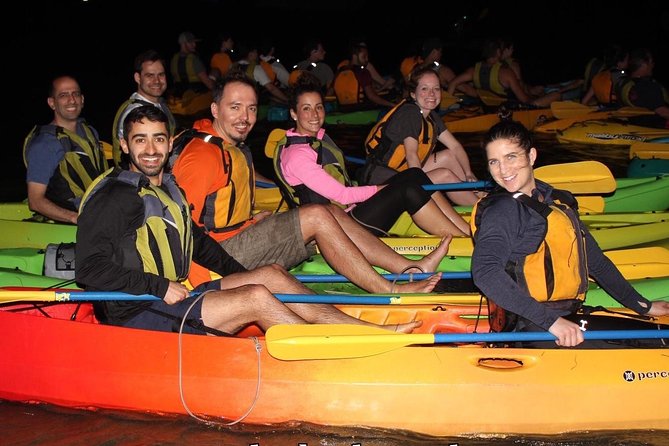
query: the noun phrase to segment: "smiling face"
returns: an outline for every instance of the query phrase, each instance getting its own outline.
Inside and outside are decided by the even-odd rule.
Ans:
[[[416,89],[410,93],[412,98],[420,108],[424,115],[437,108],[441,100],[441,88],[438,75],[434,71],[430,70],[423,74],[417,81]]]
[[[246,140],[257,119],[258,106],[256,93],[253,87],[242,82],[234,81],[226,84],[223,89],[220,99],[211,105],[211,111],[214,118],[214,127],[219,134],[223,139],[236,145]]]
[[[165,122],[153,121],[145,118],[138,122],[134,122],[124,138],[120,140],[121,147],[125,154],[129,154],[130,160],[130,170],[136,172],[142,173],[148,177],[152,184],[157,185],[161,185],[163,169],[168,161],[168,157],[172,147],[172,142]]]
[[[54,80],[52,86],[52,94],[47,101],[51,109],[54,110],[54,121],[57,125],[69,128],[75,123],[82,111],[84,102],[84,97],[76,80],[68,76],[64,76]]]
[[[528,152],[511,139],[502,138],[489,142],[486,146],[486,151],[488,167],[492,177],[496,183],[508,191],[513,192],[519,191],[531,196],[532,192],[536,187],[533,171],[533,165],[536,159],[536,150],[533,146]]]
[[[142,65],[141,73],[135,73],[134,78],[138,86],[138,92],[155,103],[157,103],[166,90],[167,87],[166,74],[162,61],[144,61]]]
[[[290,109],[291,116],[296,122],[296,130],[298,133],[316,137],[318,132],[323,125],[325,117],[325,109],[321,95],[316,92],[305,92],[297,98],[296,110]]]

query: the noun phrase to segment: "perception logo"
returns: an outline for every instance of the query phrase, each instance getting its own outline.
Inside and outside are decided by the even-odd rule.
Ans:
[[[623,379],[628,382],[648,380],[651,379],[669,379],[669,371],[654,371],[636,372],[629,370],[623,372]]]

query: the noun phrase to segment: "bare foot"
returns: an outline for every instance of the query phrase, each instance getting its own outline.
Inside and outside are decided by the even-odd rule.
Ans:
[[[400,284],[395,284],[393,288],[393,292],[400,293],[429,293],[435,288],[442,276],[441,272],[438,272],[433,275],[427,279],[419,281]]]
[[[440,263],[443,258],[447,255],[450,244],[453,237],[449,234],[448,236],[444,237],[440,243],[433,251],[426,255],[421,259],[416,262],[416,266],[417,266],[424,272],[433,272],[437,270]]]
[[[423,323],[421,319],[416,321],[408,322],[409,323],[396,324],[384,325],[381,327],[398,333],[410,333],[416,328],[420,327]]]

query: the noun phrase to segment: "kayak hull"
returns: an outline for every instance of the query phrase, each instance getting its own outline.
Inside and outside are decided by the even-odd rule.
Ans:
[[[6,340],[0,343],[0,398],[16,401],[49,403],[74,408],[127,410],[162,415],[193,413],[213,421],[240,420],[250,424],[270,424],[300,421],[329,426],[362,426],[384,429],[400,429],[437,437],[496,434],[553,434],[588,430],[669,429],[669,400],[657,397],[668,393],[669,382],[661,373],[669,368],[669,356],[661,349],[561,350],[436,346],[404,347],[377,355],[354,359],[281,361],[270,357],[263,339],[198,336],[111,327],[81,320],[76,321],[0,311],[0,335]],[[578,411],[566,411],[556,400],[578,404]],[[491,404],[491,395],[504,404]],[[532,401],[532,410],[527,410],[528,401]]]

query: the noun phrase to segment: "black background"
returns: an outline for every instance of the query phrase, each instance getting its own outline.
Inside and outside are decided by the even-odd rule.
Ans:
[[[230,33],[236,41],[273,42],[280,60],[289,68],[303,58],[301,48],[307,38],[314,36],[322,40],[327,51],[326,62],[335,67],[345,56],[350,40],[366,40],[370,49],[370,58],[383,74],[395,74],[403,58],[416,52],[424,38],[435,36],[445,41],[442,62],[458,72],[473,64],[479,57],[481,40],[494,36],[506,37],[515,43],[515,57],[522,63],[525,80],[531,84],[556,82],[582,77],[585,64],[609,43],[649,47],[656,55],[655,77],[669,86],[669,7],[667,3],[641,0],[614,7],[607,1],[556,1],[552,2],[474,1],[463,2],[435,1],[402,2],[403,7],[390,7],[387,3],[361,0],[314,1],[246,0],[232,2],[219,0],[162,1],[60,0],[46,3],[20,2],[4,13],[3,40],[6,111],[1,121],[3,135],[7,135],[5,151],[6,174],[0,201],[21,199],[25,196],[9,186],[25,176],[21,159],[23,139],[33,125],[50,121],[52,114],[46,103],[49,81],[57,74],[70,73],[78,79],[86,98],[83,115],[108,141],[115,110],[137,88],[132,78],[132,64],[135,54],[153,47],[167,59],[178,50],[177,39],[180,32],[189,30],[201,39],[197,49],[205,64],[218,48],[220,35]]]

